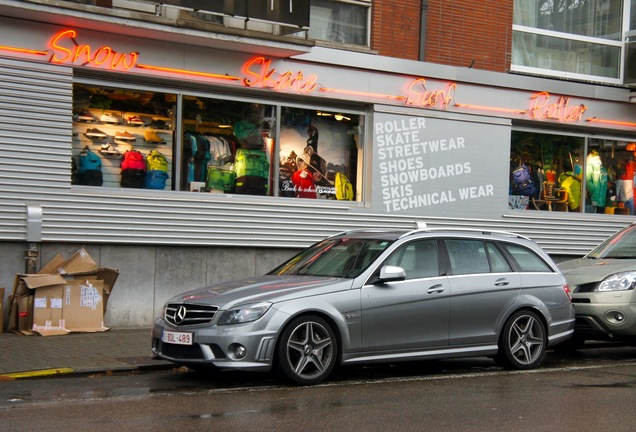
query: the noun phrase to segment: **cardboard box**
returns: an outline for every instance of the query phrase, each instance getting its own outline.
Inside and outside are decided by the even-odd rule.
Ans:
[[[82,247],[69,259],[59,266],[57,272],[64,275],[71,275],[92,272],[98,270],[98,266],[92,258],[83,247]]]
[[[33,321],[32,330],[43,336],[61,335],[76,332],[95,332],[109,330],[103,324],[103,280],[63,280],[59,283],[54,283],[52,285],[36,287],[33,299]]]
[[[64,328],[69,332],[97,332],[109,330],[103,324],[104,312],[103,281],[99,280],[73,280],[66,283],[63,294],[64,298],[62,315]]]
[[[18,274],[15,278],[12,297],[9,324],[8,330],[23,334],[32,334],[34,305],[34,294],[36,289],[64,284],[66,281],[63,276],[56,274],[36,274],[32,275],[22,274]]]
[[[84,248],[80,248],[72,257],[66,260],[59,254],[41,268],[37,274],[16,274],[10,305],[9,331],[27,335],[35,332],[43,336],[60,335],[76,332],[92,332],[108,330],[103,321],[108,298],[119,275],[119,270],[108,268],[99,268]]]
[[[60,335],[70,333],[64,328],[63,309],[63,304],[64,284],[53,284],[55,285],[37,288],[33,297],[33,321],[32,330],[44,336]]]

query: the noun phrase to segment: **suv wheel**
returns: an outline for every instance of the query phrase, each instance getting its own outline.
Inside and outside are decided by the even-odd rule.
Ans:
[[[545,327],[539,316],[534,312],[526,310],[522,310],[515,313],[509,318],[504,327],[499,342],[499,350],[496,358],[498,362],[511,369],[532,369],[538,367],[542,361],[545,355],[547,340]]]
[[[296,319],[289,324],[282,333],[277,349],[277,356],[278,366],[285,377],[298,384],[305,385],[317,384],[327,378],[335,366],[338,350],[337,340],[331,326],[322,318],[315,316],[304,316]]]

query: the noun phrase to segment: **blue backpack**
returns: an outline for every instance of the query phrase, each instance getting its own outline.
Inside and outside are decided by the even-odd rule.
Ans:
[[[87,147],[85,147],[80,154],[79,159],[79,165],[77,173],[77,183],[81,185],[100,186],[103,184],[102,163],[101,157]]]
[[[532,180],[530,170],[524,165],[522,165],[513,170],[511,177],[512,177],[513,191],[514,195],[531,196],[536,196],[537,190]]]
[[[101,157],[90,149],[86,147],[81,151],[79,159],[79,172],[81,173],[90,170],[101,170],[102,164]]]

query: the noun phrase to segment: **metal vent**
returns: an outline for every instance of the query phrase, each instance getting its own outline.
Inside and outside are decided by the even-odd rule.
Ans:
[[[166,306],[164,319],[169,323],[176,326],[190,326],[210,324],[214,317],[218,307],[214,306],[183,303],[171,303]]]

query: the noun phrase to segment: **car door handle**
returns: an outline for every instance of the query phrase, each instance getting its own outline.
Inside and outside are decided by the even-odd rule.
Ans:
[[[427,293],[431,294],[435,293],[439,293],[444,291],[444,287],[441,285],[434,285],[427,290]]]
[[[510,284],[510,281],[506,279],[499,279],[495,281],[495,286],[506,286]]]

